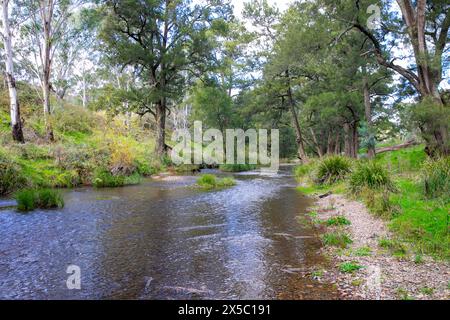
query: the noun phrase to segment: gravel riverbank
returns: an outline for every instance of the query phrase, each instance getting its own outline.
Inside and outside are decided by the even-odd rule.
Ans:
[[[332,227],[326,227],[326,232],[334,232],[338,230],[349,235],[353,242],[345,249],[327,246],[323,248],[324,254],[330,257],[331,267],[321,272],[316,271],[318,281],[334,282],[345,299],[393,300],[398,299],[436,300],[450,300],[450,264],[446,262],[436,262],[432,258],[424,256],[418,261],[416,256],[407,254],[401,257],[395,256],[389,250],[380,247],[380,239],[390,239],[392,235],[386,226],[386,222],[369,213],[365,206],[361,203],[349,200],[341,195],[331,195],[317,201],[315,210],[318,215],[313,218],[323,222],[335,216],[345,217],[351,224],[346,226]],[[349,273],[342,272],[340,267],[347,262],[363,268]]]

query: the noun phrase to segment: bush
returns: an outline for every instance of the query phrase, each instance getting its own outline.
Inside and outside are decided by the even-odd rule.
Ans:
[[[0,195],[6,195],[20,188],[25,186],[27,183],[27,179],[23,176],[21,168],[14,160],[4,154],[0,152]]]
[[[54,190],[46,189],[40,190],[23,190],[19,192],[14,196],[18,204],[17,210],[22,211],[31,211],[37,208],[43,209],[60,208],[64,207],[64,201],[62,196],[60,192]]]
[[[425,194],[429,198],[437,198],[441,197],[445,199],[450,199],[450,157],[446,157],[436,160],[428,160],[425,164],[422,170],[422,176]]]
[[[75,106],[70,106],[70,108],[60,109],[56,110],[53,116],[54,129],[59,132],[64,133],[90,133],[97,123],[96,118],[93,113],[90,112],[84,108]]]
[[[224,164],[220,166],[220,170],[224,172],[243,172],[248,171],[255,170],[257,166],[256,165],[246,164]]]
[[[121,187],[125,185],[125,177],[123,176],[115,176],[110,172],[106,169],[102,168],[103,169],[97,169],[95,173],[94,174],[93,183],[94,187],[98,188],[117,187]]]
[[[349,185],[350,191],[357,194],[361,193],[364,189],[377,190],[381,190],[396,191],[395,186],[388,173],[381,165],[373,161],[368,162],[362,162],[358,165],[356,169],[351,175],[349,181]]]
[[[318,164],[315,174],[315,182],[322,185],[325,184],[330,185],[340,181],[344,179],[351,171],[351,165],[350,160],[344,157],[340,156],[333,156],[322,159]]]

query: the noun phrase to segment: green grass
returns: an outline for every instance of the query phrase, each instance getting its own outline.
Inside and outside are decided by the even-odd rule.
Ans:
[[[372,249],[369,247],[360,247],[353,251],[353,255],[355,256],[362,257],[371,256],[372,254]]]
[[[349,220],[342,216],[335,216],[337,217],[333,217],[325,221],[325,224],[328,226],[346,226],[351,225],[351,222]]]
[[[224,172],[242,172],[254,170],[258,167],[256,165],[246,164],[224,164],[220,166],[220,170]]]
[[[346,262],[341,264],[340,263],[339,270],[343,273],[353,273],[358,271],[364,268],[364,267],[353,262]]]
[[[60,208],[64,207],[64,201],[62,196],[60,192],[54,190],[48,189],[43,189],[37,190],[29,189],[27,190],[23,190],[16,193],[15,198],[18,204],[17,209],[23,212],[31,211],[37,209],[43,209]]]
[[[229,187],[236,185],[236,182],[233,178],[227,177],[220,179],[215,176],[211,174],[204,174],[197,179],[197,185],[201,188],[207,190],[224,188]]]
[[[323,235],[322,236],[322,241],[324,245],[328,246],[332,246],[336,247],[345,248],[350,244],[353,242],[350,237],[346,234],[339,232],[333,232],[331,233],[327,233]]]
[[[115,176],[110,173],[107,169],[100,169],[95,172],[93,182],[94,187],[99,188],[110,188],[121,187],[125,185],[125,177],[120,175],[121,176]]]

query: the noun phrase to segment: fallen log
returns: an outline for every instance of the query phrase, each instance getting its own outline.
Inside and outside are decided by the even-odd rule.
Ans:
[[[389,152],[397,151],[399,150],[408,148],[414,146],[419,145],[419,143],[415,140],[411,140],[409,141],[395,146],[387,147],[380,148],[376,149],[376,154],[384,153]]]

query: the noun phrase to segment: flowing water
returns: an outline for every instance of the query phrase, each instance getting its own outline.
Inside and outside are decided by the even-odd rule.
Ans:
[[[163,181],[147,180],[141,185],[122,188],[97,190],[85,188],[65,192],[66,207],[61,210],[37,211],[23,215],[10,208],[0,211],[0,299],[281,299],[334,299],[338,297],[331,285],[321,284],[311,278],[306,271],[325,262],[317,253],[321,243],[313,231],[299,223],[298,217],[304,215],[311,202],[295,190],[296,184],[290,173],[290,167],[284,167],[278,175],[266,175],[255,172],[235,175],[237,186],[225,190],[206,192],[194,188],[196,177],[171,177]],[[81,290],[67,290],[66,281],[69,276],[66,272],[69,265],[79,266],[81,271]]]

